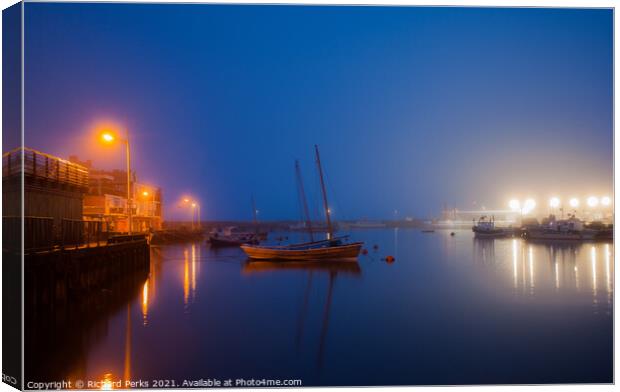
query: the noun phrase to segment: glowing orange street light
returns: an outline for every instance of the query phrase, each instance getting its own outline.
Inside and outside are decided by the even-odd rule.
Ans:
[[[192,219],[191,224],[192,222],[192,229],[194,229],[196,225],[196,220],[198,223],[198,227],[200,227],[201,226],[200,221],[200,205],[197,201],[192,199],[188,197],[184,197],[183,196],[181,205],[179,207],[185,206],[191,209]]]
[[[109,143],[114,141],[115,137],[110,133],[105,132],[105,133],[102,134],[101,137],[103,141]]]
[[[131,235],[132,233],[132,208],[131,185],[131,164],[130,149],[128,132],[127,130],[126,137],[120,141],[124,141],[126,149],[126,154],[127,188],[128,218],[128,234]],[[118,138],[115,133],[110,130],[105,130],[100,134],[101,140],[105,143],[112,143]]]
[[[144,197],[148,197],[149,193],[148,191],[143,191],[142,194]]]

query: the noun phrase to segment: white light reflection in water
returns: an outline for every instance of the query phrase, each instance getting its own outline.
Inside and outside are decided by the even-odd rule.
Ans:
[[[533,294],[534,282],[534,272],[533,263],[534,265],[533,256],[533,249],[531,245],[530,244],[528,252],[529,260],[529,269],[530,289],[530,294]]]
[[[611,299],[611,284],[610,263],[610,258],[611,256],[609,244],[605,244],[605,257],[606,279],[606,289],[608,297],[607,298],[608,303],[610,303]]]
[[[592,275],[592,281],[593,293],[596,294],[597,288],[597,283],[596,262],[596,250],[594,246],[592,246],[591,249],[591,255]]]
[[[514,284],[514,288],[518,288],[518,279],[517,260],[518,256],[517,245],[517,239],[513,239],[512,247],[513,255],[513,270]]]
[[[521,250],[522,250],[521,255],[521,267],[522,281],[522,285],[523,291],[522,289],[523,294],[525,294],[526,288],[526,253],[524,249],[523,250],[523,245],[522,243]]]
[[[192,302],[196,301],[195,300],[196,284],[196,248],[195,244],[192,244],[192,259],[191,280]]]
[[[574,267],[575,277],[575,287],[578,292],[579,290],[579,280],[578,267],[576,266]]]
[[[596,260],[596,250],[594,246],[592,246],[591,249],[591,258],[592,272],[591,270],[592,276],[592,288],[593,302],[593,306],[596,307],[598,303],[597,296],[597,281]]]
[[[559,271],[557,258],[554,254],[554,259],[555,279],[555,287],[557,291],[559,288]]]

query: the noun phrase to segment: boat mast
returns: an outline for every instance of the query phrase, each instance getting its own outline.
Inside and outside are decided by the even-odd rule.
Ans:
[[[311,220],[308,207],[302,178],[301,173],[299,162],[297,159],[295,162],[296,177],[297,179],[298,190],[299,196],[301,200],[304,216],[305,214],[306,223],[309,233],[311,241],[314,242]]]
[[[333,238],[333,230],[331,222],[330,213],[327,197],[323,175],[318,146],[319,145],[315,145],[316,162],[319,174],[321,187],[323,196],[324,208],[326,217],[326,221],[328,230],[328,239]]]
[[[253,221],[255,228],[256,233],[258,234],[259,230],[258,225],[257,213],[254,196],[252,195],[251,199],[252,203],[253,219]]]

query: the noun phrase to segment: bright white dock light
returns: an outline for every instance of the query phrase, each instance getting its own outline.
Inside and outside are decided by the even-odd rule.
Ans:
[[[608,197],[606,196],[601,198],[601,204],[604,206],[609,206],[611,203],[611,199]]]
[[[589,207],[595,207],[597,206],[599,202],[598,198],[592,196],[587,199],[587,203]]]
[[[509,201],[509,205],[510,209],[514,211],[518,211],[520,208],[520,204],[519,200],[515,199],[513,199]]]
[[[569,202],[570,206],[574,208],[577,208],[579,205],[579,200],[576,198],[571,198]]]
[[[556,197],[552,197],[549,202],[550,207],[554,208],[558,208],[560,205],[560,199]]]
[[[536,202],[532,199],[526,199],[523,206],[523,213],[526,214],[532,211],[536,206]]]

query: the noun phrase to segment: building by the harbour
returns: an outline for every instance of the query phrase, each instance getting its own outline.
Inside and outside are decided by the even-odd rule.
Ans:
[[[83,243],[96,238],[102,238],[103,233],[126,233],[128,229],[127,179],[125,171],[107,171],[95,169],[89,161],[82,162],[74,156],[68,160],[29,148],[17,148],[3,154],[3,221],[6,226],[5,235],[5,243],[15,243],[19,248],[22,219],[22,196],[23,202],[24,246],[28,249],[43,249],[57,245]],[[133,202],[132,211],[132,233],[139,233],[162,229],[162,201],[161,188],[132,181]],[[9,238],[13,233],[16,238]],[[24,180],[22,189],[22,175]]]
[[[88,171],[84,166],[29,148],[16,148],[3,154],[3,224],[5,228],[3,232],[5,246],[10,245],[18,249],[21,247],[22,219],[23,214],[24,249],[47,248],[59,243],[73,243],[78,241],[78,226],[83,232],[83,197],[87,190],[88,182]]]
[[[88,189],[84,197],[83,212],[85,220],[96,220],[106,222],[110,231],[119,232],[127,232],[129,221],[127,193],[127,172],[122,170],[104,170],[95,168],[90,160],[82,161],[76,156],[70,156],[69,160],[86,168],[89,174]],[[162,193],[159,187],[138,182],[134,172],[131,181],[131,190],[133,202],[131,210],[132,232],[146,232],[152,230],[160,230],[162,226]]]

